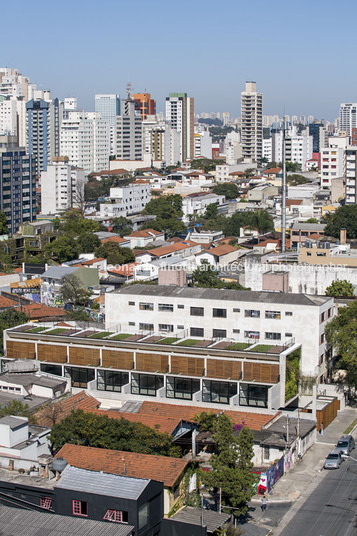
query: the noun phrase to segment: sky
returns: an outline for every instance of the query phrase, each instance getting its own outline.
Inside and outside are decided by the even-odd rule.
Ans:
[[[263,92],[263,114],[311,115],[328,120],[337,118],[340,102],[357,102],[357,70],[355,66],[357,3],[352,0],[300,0],[296,3],[289,0],[181,0],[174,2],[170,0],[62,0],[58,2],[19,0],[7,3],[3,10],[1,67],[14,67],[42,89],[51,89],[53,97],[77,96],[79,109],[93,110],[95,93],[117,93],[125,98],[127,82],[131,82],[134,92],[149,91],[157,102],[157,111],[164,111],[165,97],[171,92],[185,92],[195,99],[195,113],[228,111],[233,116],[240,116],[240,94],[247,80],[256,80],[257,90]]]

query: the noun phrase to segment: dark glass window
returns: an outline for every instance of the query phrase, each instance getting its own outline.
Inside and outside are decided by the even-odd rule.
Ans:
[[[98,390],[112,391],[121,392],[121,387],[129,382],[129,374],[126,372],[122,372],[107,370],[98,370],[97,387]]]
[[[245,384],[241,383],[240,386],[239,398],[239,402],[241,406],[247,406],[260,407],[267,408],[268,404],[268,386],[257,385]]]
[[[260,311],[258,310],[245,310],[245,317],[259,318],[260,316]]]
[[[87,384],[95,378],[95,369],[84,368],[70,367],[65,367],[65,375],[71,378],[71,383],[72,387],[76,387],[87,388]]]
[[[169,312],[173,312],[173,308],[174,308],[173,304],[159,304],[158,306],[158,310],[160,311]]]
[[[140,302],[139,305],[139,310],[146,310],[153,311],[154,309],[154,304],[152,303]]]
[[[281,340],[281,333],[270,332],[266,332],[265,334],[265,338],[269,340]]]
[[[227,382],[215,381],[203,380],[203,391],[202,400],[205,402],[209,402],[225,404],[229,404],[229,398],[237,394],[237,384],[232,382]]]
[[[62,376],[63,374],[62,370],[62,366],[60,365],[45,364],[41,363],[40,368],[43,372],[55,375]]]
[[[166,391],[166,395],[168,398],[172,398],[192,400],[193,393],[194,393],[200,390],[200,380],[188,378],[172,377],[168,377],[167,380]]]
[[[220,329],[213,329],[213,338],[225,338],[227,334],[226,330]]]
[[[213,317],[222,318],[226,318],[227,316],[227,311],[226,309],[214,308],[213,309]]]
[[[190,336],[193,336],[204,337],[204,330],[203,328],[199,328],[191,327],[190,330]]]
[[[190,312],[191,316],[204,316],[204,308],[202,307],[190,307]]]
[[[132,373],[131,392],[133,394],[137,394],[149,396],[156,396],[156,391],[164,386],[164,381],[163,376],[140,374]]]

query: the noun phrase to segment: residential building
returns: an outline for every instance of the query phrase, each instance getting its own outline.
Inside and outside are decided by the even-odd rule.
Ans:
[[[300,164],[303,171],[306,170],[306,162],[312,158],[313,146],[313,140],[312,136],[288,134],[285,139],[285,152],[287,161]]]
[[[146,248],[149,244],[165,240],[165,233],[157,231],[153,229],[147,229],[145,230],[133,231],[130,235],[124,237],[124,239],[130,241],[130,248],[133,249],[137,247]]]
[[[141,115],[143,121],[147,119],[147,116],[154,116],[156,113],[156,101],[151,98],[151,93],[141,93],[133,94],[133,98],[135,102],[135,108],[137,112]]]
[[[0,209],[6,216],[8,227],[11,235],[17,232],[22,224],[26,222],[32,222],[36,217],[36,162],[33,156],[26,154],[25,148],[19,147],[18,146],[15,138],[0,135]]]
[[[183,221],[188,222],[190,217],[198,216],[204,214],[209,204],[216,204],[218,209],[218,213],[223,213],[227,211],[227,204],[226,199],[224,195],[219,195],[211,193],[200,192],[186,195],[183,199],[182,203],[183,217]]]
[[[109,165],[110,147],[110,126],[108,121],[101,118],[99,114],[94,112],[74,111],[70,111],[67,119],[63,120],[60,131],[60,156],[67,156],[69,165],[82,169],[87,173],[108,169]]]
[[[127,186],[122,187],[110,188],[109,202],[100,204],[100,217],[105,220],[120,217],[125,217],[142,212],[151,199],[151,190],[149,184],[141,183],[132,183]]]
[[[60,296],[60,292],[65,276],[72,275],[76,276],[84,288],[94,287],[99,284],[98,269],[93,267],[80,267],[58,266],[52,266],[41,275],[41,303],[48,305],[62,305],[63,303]]]
[[[245,90],[241,94],[241,133],[242,153],[244,158],[253,161],[257,161],[262,158],[263,134],[262,121],[263,99],[262,93],[256,93],[256,82],[246,82]]]
[[[116,117],[120,115],[120,95],[114,94],[96,94],[95,97],[95,112],[101,115],[99,116],[108,122],[110,126],[110,155],[116,155]]]
[[[142,118],[140,114],[138,114],[135,108],[135,102],[129,95],[128,98],[122,101],[121,115],[116,117],[116,159],[119,160],[140,161],[143,157],[143,135]]]
[[[47,167],[47,171],[41,172],[41,210],[42,214],[59,214],[71,208],[81,208],[84,203],[84,186],[87,178],[84,170],[70,165],[68,157],[53,157],[52,164]]]
[[[180,133],[180,156],[179,161],[182,162],[194,158],[195,151],[194,150],[194,99],[187,96],[187,93],[170,93],[168,97],[166,97],[166,121],[170,122],[171,128]]]
[[[33,90],[37,88],[35,84],[31,84],[29,78],[22,75],[17,69],[13,68],[6,68],[0,68],[0,95],[3,95],[11,97],[24,97],[26,101],[30,100],[33,96]]]
[[[194,134],[194,158],[203,157],[211,159],[212,157],[212,138],[210,135],[209,131],[205,131]]]
[[[312,136],[313,140],[313,150],[312,148],[313,153],[319,153],[326,145],[327,138],[325,129],[322,123],[315,122],[309,124],[308,128],[309,136]]]
[[[345,151],[345,199],[347,205],[353,204],[357,204],[357,146],[348,146]]]
[[[340,109],[339,118],[340,122],[339,127],[340,131],[346,132],[348,136],[352,136],[352,128],[357,128],[357,103],[340,103]]]
[[[298,248],[300,244],[304,243],[308,238],[318,238],[323,237],[326,224],[305,223],[294,223],[291,227],[291,247],[294,249]]]

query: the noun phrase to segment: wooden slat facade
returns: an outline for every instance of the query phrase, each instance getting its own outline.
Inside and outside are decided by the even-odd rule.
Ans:
[[[223,379],[233,379],[237,380],[241,379],[242,371],[242,365],[240,361],[233,361],[219,360],[207,359],[207,376],[209,377]]]
[[[279,364],[267,364],[259,363],[245,362],[244,365],[243,380],[246,381],[253,381],[253,380],[264,383],[264,382],[271,383],[278,383],[279,379]]]
[[[155,371],[166,373],[169,369],[169,364],[168,355],[163,355],[144,353],[136,353],[136,370],[140,370],[150,372],[157,372]]]
[[[102,366],[105,368],[109,368],[129,370],[133,369],[134,365],[134,353],[128,351],[106,350],[102,350]]]
[[[36,348],[35,343],[23,342],[14,341],[8,340],[6,346],[6,356],[10,358],[27,359],[36,359]]]
[[[37,356],[40,361],[43,361],[57,363],[67,363],[67,347],[65,346],[54,345],[44,344],[38,344],[37,351]]]
[[[185,375],[194,376],[204,376],[204,359],[200,358],[187,357],[183,356],[171,356],[171,373],[181,374]]]
[[[69,363],[72,364],[87,366],[99,366],[100,362],[100,350],[95,348],[87,348],[71,346],[69,348]]]

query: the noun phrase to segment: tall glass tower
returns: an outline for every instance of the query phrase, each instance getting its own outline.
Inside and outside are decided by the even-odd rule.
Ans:
[[[107,120],[110,124],[111,128],[116,126],[116,116],[120,115],[120,96],[115,94],[96,94],[95,97],[95,112],[100,113],[102,118]]]

